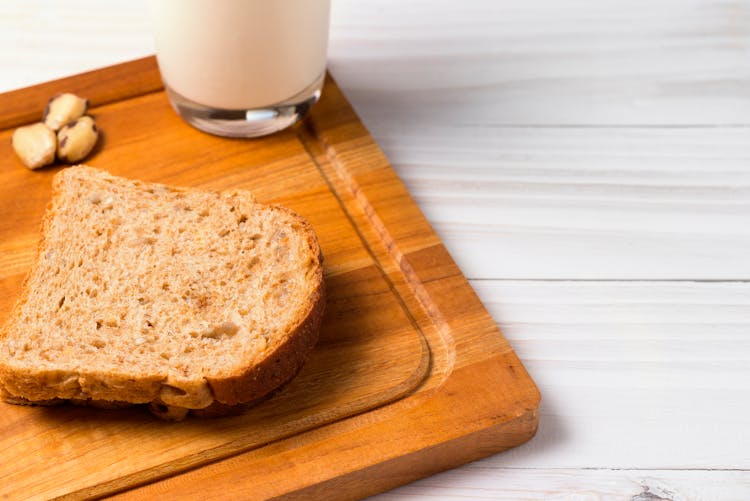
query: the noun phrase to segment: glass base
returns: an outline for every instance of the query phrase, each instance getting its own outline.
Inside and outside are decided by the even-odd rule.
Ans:
[[[320,77],[300,93],[280,103],[261,108],[242,110],[222,109],[212,108],[192,101],[174,91],[165,83],[165,89],[171,105],[180,116],[191,125],[203,131],[219,136],[248,138],[265,136],[287,128],[301,119],[320,98],[325,76],[324,72]]]

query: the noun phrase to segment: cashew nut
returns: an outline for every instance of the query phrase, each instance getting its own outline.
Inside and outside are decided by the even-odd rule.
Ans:
[[[21,127],[15,130],[11,139],[14,150],[24,165],[30,169],[36,169],[52,163],[55,157],[55,152],[57,148],[57,139],[54,132],[43,123],[37,123],[32,125]]]
[[[57,155],[60,160],[67,163],[74,163],[79,161],[86,157],[91,151],[96,143],[98,138],[98,130],[93,119],[89,116],[83,116],[67,124],[60,129],[57,135],[58,144],[57,149]]]
[[[42,120],[46,125],[54,131],[58,131],[60,127],[73,120],[80,118],[86,113],[89,103],[87,99],[84,99],[70,93],[64,93],[54,96],[49,100]]]

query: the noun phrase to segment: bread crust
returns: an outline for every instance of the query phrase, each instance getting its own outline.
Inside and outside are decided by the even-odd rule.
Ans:
[[[304,364],[318,340],[319,329],[323,314],[325,301],[325,288],[321,285],[316,292],[312,306],[303,320],[271,353],[255,366],[247,368],[239,374],[223,378],[215,378],[207,377],[206,379],[213,392],[215,402],[230,406],[247,403],[260,399],[294,377]]]
[[[297,319],[290,324],[289,331],[268,347],[262,358],[232,374],[217,376],[203,376],[204,383],[196,382],[199,390],[208,391],[208,397],[195,398],[188,392],[184,406],[169,405],[169,409],[186,408],[198,417],[212,417],[231,414],[265,398],[294,377],[303,366],[317,342],[325,305],[326,296],[322,265],[323,257],[313,228],[306,220],[290,209],[275,205],[266,205],[268,209],[284,211],[298,221],[309,249],[314,271],[312,278],[315,287],[306,304],[306,308],[300,311]],[[67,401],[77,404],[108,406],[110,402],[137,404],[148,404],[162,410],[153,414],[166,419],[175,414],[164,412],[163,390],[170,385],[166,377],[153,375],[144,377],[110,371],[103,373],[54,369],[17,370],[0,358],[0,397],[11,403],[49,405],[49,401]],[[4,342],[10,327],[19,328],[20,311],[30,296],[29,282],[39,264],[40,254],[46,250],[48,229],[55,217],[55,200],[61,190],[59,173],[53,180],[53,195],[41,224],[41,237],[36,250],[36,258],[22,284],[21,292],[5,325],[0,331],[0,343]],[[187,192],[192,188],[173,188],[178,191]],[[151,184],[138,181],[130,181],[142,185]],[[91,169],[83,166],[74,168]]]

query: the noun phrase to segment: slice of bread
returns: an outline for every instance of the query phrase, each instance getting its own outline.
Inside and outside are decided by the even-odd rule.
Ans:
[[[19,299],[0,333],[0,392],[8,402],[47,404],[62,401],[110,406],[149,403],[155,414],[168,419],[183,417],[188,409],[201,409],[200,415],[224,414],[239,405],[260,400],[292,378],[302,366],[317,341],[325,299],[321,252],[312,226],[288,208],[258,203],[248,191],[216,193],[123,179],[84,165],[61,170],[53,180],[53,195],[44,218],[37,258],[24,282]]]

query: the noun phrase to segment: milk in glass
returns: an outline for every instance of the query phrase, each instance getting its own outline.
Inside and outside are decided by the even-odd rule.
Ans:
[[[329,22],[330,0],[152,0],[151,5],[158,65],[172,104],[188,122],[210,132],[226,135],[251,136],[272,132],[295,122],[319,97],[325,72]]]

